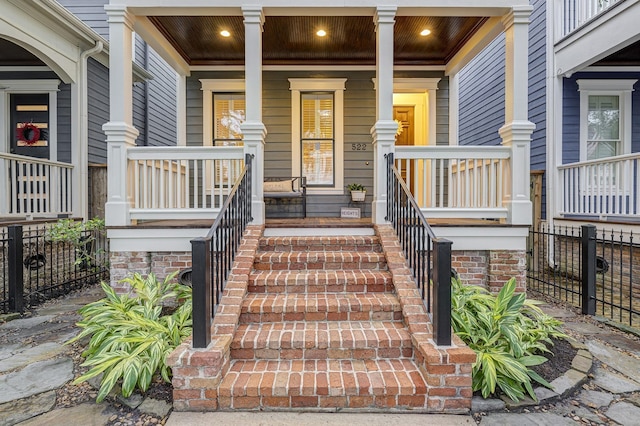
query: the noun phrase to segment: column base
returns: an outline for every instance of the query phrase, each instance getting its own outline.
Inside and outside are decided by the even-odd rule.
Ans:
[[[532,203],[529,201],[507,201],[504,206],[508,208],[507,221],[508,223],[514,225],[531,225],[533,217],[532,208]]]

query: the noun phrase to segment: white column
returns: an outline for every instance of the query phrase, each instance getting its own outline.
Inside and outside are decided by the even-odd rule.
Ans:
[[[244,18],[245,30],[245,77],[246,121],[241,126],[244,142],[244,153],[253,155],[252,180],[252,206],[253,224],[263,224],[265,220],[265,208],[263,198],[264,156],[264,145],[267,132],[262,120],[262,34],[264,19],[261,7],[257,6],[242,6]]]
[[[376,122],[370,132],[373,138],[374,160],[374,196],[372,210],[372,221],[376,223],[385,223],[387,196],[386,167],[386,154],[394,153],[395,137],[397,129],[397,123],[393,121],[393,80],[394,28],[397,6],[379,6],[374,17],[376,28]]]
[[[187,146],[187,124],[186,126],[187,108],[186,97],[187,89],[186,76],[181,74],[177,74],[177,79],[176,83],[177,87],[177,94],[178,98],[177,103],[177,115],[176,119],[177,125],[177,146]]]
[[[530,225],[532,221],[532,207],[530,199],[530,154],[531,134],[536,126],[528,120],[528,35],[529,16],[532,10],[532,6],[516,6],[504,19],[506,46],[505,81],[505,124],[499,131],[504,146],[511,147],[511,183],[507,190],[503,203],[508,209],[508,224]]]
[[[130,224],[129,210],[130,206],[130,200],[128,195],[127,154],[127,149],[135,145],[135,140],[139,132],[132,126],[132,31],[133,25],[132,18],[124,6],[106,5],[105,9],[108,14],[110,42],[110,62],[109,66],[110,88],[110,121],[103,126],[106,135],[107,145],[108,180],[107,203],[105,207],[105,218],[107,226],[121,226]]]

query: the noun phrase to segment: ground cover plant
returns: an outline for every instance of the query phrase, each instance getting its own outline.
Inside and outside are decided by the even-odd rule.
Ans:
[[[159,374],[167,383],[171,381],[171,371],[166,362],[166,356],[191,333],[192,321],[191,317],[192,309],[191,288],[174,282],[175,274],[169,276],[163,281],[159,281],[152,273],[145,277],[138,274],[124,280],[131,286],[131,293],[119,295],[106,283],[100,283],[106,297],[85,306],[79,311],[83,318],[77,325],[82,329],[80,334],[67,343],[72,343],[90,336],[89,345],[82,355],[86,358],[82,366],[89,366],[90,370],[75,380],[76,384],[101,375],[100,387],[96,400],[100,403],[118,383],[121,387],[121,392],[124,397],[129,397],[136,388],[143,392],[147,390],[155,375]]]
[[[550,353],[548,346],[552,344],[552,339],[566,337],[560,330],[561,322],[547,315],[532,300],[527,300],[525,294],[515,292],[516,282],[512,277],[495,296],[482,287],[464,285],[457,279],[452,280],[452,324],[454,332],[478,355],[472,371],[474,391],[480,391],[485,398],[499,391],[515,401],[522,400],[526,394],[537,401],[532,384],[536,382],[548,387],[552,386],[531,368],[547,361],[544,353]]]

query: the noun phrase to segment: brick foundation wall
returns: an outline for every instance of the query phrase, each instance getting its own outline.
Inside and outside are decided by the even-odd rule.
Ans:
[[[469,285],[478,285],[487,288],[492,292],[498,292],[510,278],[515,277],[517,282],[516,292],[526,292],[526,252],[522,250],[456,251],[452,251],[452,268],[457,272],[462,283]]]
[[[151,272],[155,274],[157,278],[163,279],[171,273],[191,267],[191,252],[110,252],[110,269],[111,285],[117,292],[122,293],[127,292],[129,288],[128,284],[120,282],[123,279],[136,273],[147,275]]]

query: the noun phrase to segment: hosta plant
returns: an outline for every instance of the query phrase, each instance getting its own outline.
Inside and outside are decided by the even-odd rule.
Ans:
[[[535,400],[537,399],[533,389],[532,380],[550,388],[549,383],[530,368],[548,361],[542,354],[549,352],[548,345],[552,345],[552,338],[566,337],[560,330],[561,322],[547,315],[522,293],[515,293],[516,282],[513,278],[508,281],[497,295],[492,295],[482,287],[462,285],[458,279],[452,280],[452,324],[454,331],[477,355],[477,359],[473,366],[473,391],[480,391],[485,398],[499,390],[516,402],[524,398],[525,392]]]
[[[79,311],[83,318],[77,325],[82,329],[80,334],[67,343],[71,343],[90,336],[89,344],[82,356],[86,358],[82,365],[92,367],[85,374],[76,379],[77,383],[102,375],[97,401],[102,401],[117,384],[121,384],[121,394],[128,398],[137,387],[143,392],[147,390],[155,374],[159,373],[165,381],[170,382],[171,371],[166,362],[166,356],[191,333],[192,318],[191,288],[174,282],[175,274],[170,275],[163,281],[158,281],[152,273],[145,277],[135,274],[131,277],[123,280],[131,286],[130,294],[117,295],[107,282],[101,284],[106,297],[85,306]]]

